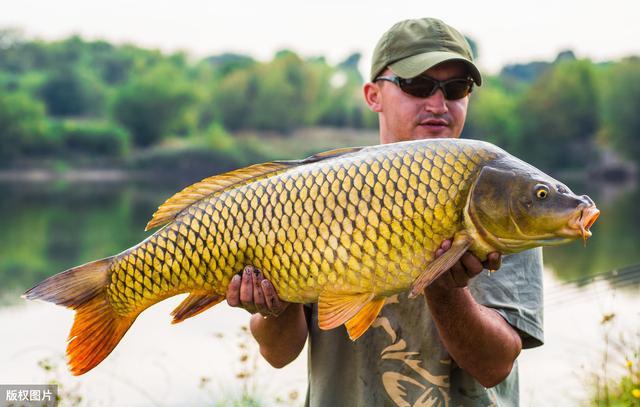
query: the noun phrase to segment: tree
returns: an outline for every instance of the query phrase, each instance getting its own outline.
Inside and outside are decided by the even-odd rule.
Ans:
[[[32,99],[27,95],[23,93],[0,93],[0,157],[4,159],[16,158],[30,149],[37,148],[39,143],[43,141],[43,137],[46,129],[45,114],[45,109],[43,104]]]
[[[257,63],[253,58],[245,55],[233,53],[223,53],[223,54],[212,56],[204,59],[214,67],[218,76],[224,77],[233,72],[244,69],[250,68]]]
[[[104,105],[104,90],[99,81],[88,71],[80,69],[76,67],[68,67],[59,70],[50,75],[39,90],[39,94],[46,104],[48,113],[53,116],[95,116],[100,114]]]
[[[192,115],[192,108],[197,100],[197,95],[192,83],[184,77],[184,72],[171,65],[164,64],[154,68],[145,74],[134,77],[125,85],[118,90],[113,106],[113,114],[116,120],[129,130],[132,135],[135,146],[145,147],[157,142],[172,132],[186,132],[189,127],[195,126],[196,117]]]
[[[271,62],[254,65],[227,75],[220,84],[214,97],[214,103],[221,114],[224,125],[232,130],[247,128],[288,132],[298,127],[312,123],[317,113],[313,111],[313,104],[321,93],[322,86],[329,86],[322,81],[322,72],[312,68],[294,53],[288,50],[278,51]]]
[[[540,165],[555,169],[568,168],[582,168],[593,159],[593,141],[599,125],[599,107],[592,64],[585,60],[560,62],[550,70],[541,75],[525,93],[519,103],[518,110],[522,123],[521,150],[524,158],[536,162]]]
[[[618,151],[627,157],[637,161],[640,156],[640,140],[638,136],[640,132],[640,116],[637,111],[640,104],[640,58],[632,57],[623,60],[610,67],[603,76],[602,87],[603,99],[604,133],[606,140],[612,144]]]
[[[464,137],[484,140],[496,144],[514,154],[519,154],[521,146],[520,135],[520,122],[517,116],[517,99],[511,94],[505,91],[500,84],[487,78],[487,83],[481,88],[475,89],[471,96],[467,121],[463,133]]]

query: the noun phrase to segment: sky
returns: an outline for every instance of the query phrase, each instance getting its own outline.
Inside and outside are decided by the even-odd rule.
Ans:
[[[381,2],[372,0],[329,0],[319,1],[289,0],[172,0],[55,0],[0,0],[0,28],[20,28],[29,38],[60,39],[76,33],[89,40],[103,39],[116,43],[133,43],[142,47],[157,48],[167,52],[184,51],[196,58],[226,52],[246,53],[262,60],[268,60],[280,49],[289,48],[305,57],[323,55],[332,63],[338,63],[353,52],[362,52],[361,70],[364,74],[368,69],[372,51],[379,37],[394,23],[403,19],[430,16],[442,19],[476,41],[479,47],[479,65],[484,72],[496,73],[506,64],[525,63],[535,60],[553,60],[559,51],[572,49],[578,57],[598,61],[609,60],[640,53],[640,2],[636,0],[606,0],[473,1],[461,0],[457,1],[399,0]]]

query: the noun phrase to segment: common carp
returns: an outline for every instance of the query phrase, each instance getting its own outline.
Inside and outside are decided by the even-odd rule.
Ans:
[[[568,187],[490,143],[472,140],[437,139],[333,150],[296,161],[281,161],[256,165],[204,179],[169,198],[153,216],[146,229],[165,226],[135,246],[116,255],[64,271],[49,278],[27,291],[23,297],[61,304],[76,311],[68,342],[67,355],[71,372],[79,376],[96,366],[113,350],[139,314],[149,306],[180,293],[190,294],[172,313],[174,324],[193,316],[222,301],[231,278],[246,265],[255,265],[272,282],[282,300],[301,303],[318,302],[320,329],[331,329],[344,324],[353,341],[367,330],[382,308],[386,297],[409,290],[414,297],[469,250],[483,261],[492,250],[507,254],[542,245],[554,245],[591,236],[590,228],[600,213],[590,198],[573,194]],[[434,253],[444,239],[453,239],[452,248],[436,259]]]

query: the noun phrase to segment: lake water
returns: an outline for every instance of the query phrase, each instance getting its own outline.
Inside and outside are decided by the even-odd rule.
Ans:
[[[118,405],[163,406],[222,405],[240,397],[243,392],[252,394],[265,405],[301,405],[306,387],[306,356],[304,352],[292,365],[280,370],[270,368],[257,355],[255,345],[243,327],[248,322],[248,314],[223,304],[178,325],[171,326],[169,314],[184,296],[170,299],[153,307],[141,315],[117,348],[98,369],[78,378],[70,375],[64,365],[65,339],[72,322],[72,312],[51,304],[22,301],[18,296],[34,284],[57,272],[82,263],[117,253],[145,238],[144,226],[157,206],[184,185],[162,185],[109,182],[34,182],[23,184],[6,182],[1,184],[0,251],[0,383],[42,383],[54,380],[61,383],[66,402],[72,405],[76,396],[82,397],[81,405],[102,406]],[[587,193],[597,202],[602,212],[586,248],[581,243],[545,250],[545,346],[523,352],[520,359],[522,405],[581,405],[591,390],[592,373],[602,372],[605,345],[610,349],[607,375],[614,376],[625,361],[616,347],[622,335],[627,349],[640,349],[640,278],[635,268],[624,268],[640,263],[640,190],[635,186],[570,184],[575,191]],[[603,316],[613,317],[602,325]]]

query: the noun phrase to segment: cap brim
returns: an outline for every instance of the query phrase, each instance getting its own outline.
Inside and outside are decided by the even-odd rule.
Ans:
[[[470,74],[476,84],[480,87],[482,80],[481,74],[473,62],[457,53],[447,52],[427,52],[429,53],[418,54],[401,60],[389,65],[389,67],[393,73],[402,78],[411,78],[419,75],[423,73],[427,70],[443,62],[458,60],[464,62],[468,66]]]

